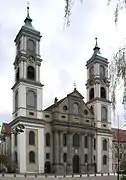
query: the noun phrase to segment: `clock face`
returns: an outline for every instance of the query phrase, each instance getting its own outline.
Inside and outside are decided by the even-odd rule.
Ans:
[[[28,42],[27,47],[29,51],[34,51],[34,45],[35,47],[34,42],[33,40],[28,40]]]

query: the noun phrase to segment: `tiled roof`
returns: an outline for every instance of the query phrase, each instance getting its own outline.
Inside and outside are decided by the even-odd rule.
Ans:
[[[53,108],[54,108],[56,104],[58,105],[64,101],[66,97],[60,100],[55,104],[55,103],[43,110],[46,111],[51,111],[52,109]]]
[[[4,134],[10,135],[11,133],[11,126],[7,123],[3,123],[2,126],[1,133],[6,133]]]
[[[119,130],[116,128],[112,128],[113,136],[113,140],[116,141],[118,140],[118,136],[119,138],[120,141],[126,141],[126,130],[120,129]],[[118,133],[119,131],[119,135]]]

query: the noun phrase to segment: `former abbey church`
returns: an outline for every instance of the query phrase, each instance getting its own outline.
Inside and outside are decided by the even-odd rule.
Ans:
[[[41,36],[40,32],[35,29],[32,24],[32,20],[29,14],[29,7],[28,9],[27,16],[22,27],[15,38],[16,52],[14,61],[12,60],[14,64],[14,74],[15,82],[12,88],[13,94],[13,120],[8,124],[3,123],[2,131],[9,133],[18,123],[24,124],[25,128],[23,133],[16,135],[12,134],[7,137],[7,141],[2,145],[6,147],[5,151],[11,152],[12,156],[12,160],[20,173],[30,172],[49,173],[84,173],[88,171],[91,172],[112,172],[112,154],[110,146],[112,145],[111,122],[111,111],[109,97],[109,83],[107,71],[108,67],[108,60],[101,55],[97,40],[93,50],[93,53],[90,58],[86,63],[87,71],[87,80],[86,84],[87,94],[87,102],[85,102],[82,94],[80,94],[78,89],[74,88],[73,91],[68,94],[64,98],[59,100],[56,97],[53,104],[45,109],[42,109],[43,99],[43,86],[40,77],[42,61],[40,52]]]

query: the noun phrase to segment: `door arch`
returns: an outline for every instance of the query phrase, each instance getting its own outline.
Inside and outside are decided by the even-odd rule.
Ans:
[[[78,155],[74,155],[73,160],[73,173],[79,173],[79,156]]]
[[[48,160],[45,164],[45,173],[50,173],[51,172],[50,163]]]

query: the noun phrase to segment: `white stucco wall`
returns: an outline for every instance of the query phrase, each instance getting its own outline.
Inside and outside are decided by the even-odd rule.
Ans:
[[[26,164],[26,129],[28,128],[32,129],[31,128],[38,130],[38,138],[37,136],[38,142],[38,161],[39,169],[39,173],[43,173],[44,171],[44,125],[37,125],[33,123],[21,123],[24,124],[25,128],[23,133],[19,134],[18,135],[17,149],[18,157],[18,166],[20,173],[24,173],[28,171],[25,170],[27,169],[26,166],[27,162]],[[11,152],[14,153],[14,135],[12,135],[12,147]],[[18,122],[17,125],[19,124]]]
[[[19,167],[20,173],[25,173],[26,171],[26,131],[24,128],[24,132],[18,135],[18,151],[19,163]]]

